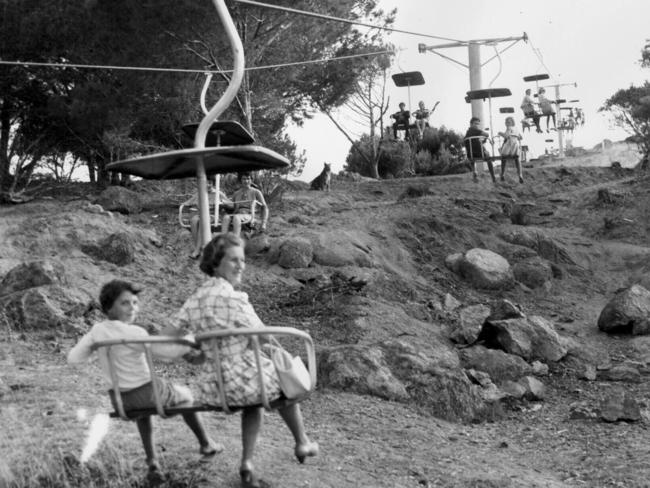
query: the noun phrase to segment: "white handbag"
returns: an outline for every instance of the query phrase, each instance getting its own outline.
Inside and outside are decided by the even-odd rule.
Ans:
[[[312,386],[310,374],[301,358],[298,356],[292,357],[291,354],[282,348],[277,341],[271,341],[275,343],[271,355],[271,359],[275,367],[282,391],[288,399],[293,399],[304,395],[310,391]]]

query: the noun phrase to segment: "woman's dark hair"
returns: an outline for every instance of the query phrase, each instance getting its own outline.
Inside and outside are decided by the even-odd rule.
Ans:
[[[199,266],[200,270],[209,276],[214,276],[215,270],[219,267],[220,263],[226,252],[226,250],[232,247],[244,247],[244,242],[240,237],[232,233],[221,233],[214,237],[204,248]]]
[[[120,280],[113,280],[103,285],[99,295],[99,299],[102,311],[107,314],[114,304],[117,299],[124,291],[128,291],[137,296],[142,290],[138,289],[132,284],[128,282]]]

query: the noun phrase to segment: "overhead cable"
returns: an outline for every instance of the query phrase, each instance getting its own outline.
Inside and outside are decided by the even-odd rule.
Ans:
[[[317,18],[367,27],[377,29],[394,32],[442,40],[462,42],[456,39],[409,31],[388,27],[375,25],[347,19],[306,11],[275,5],[268,4],[251,0],[233,0],[243,4],[284,11],[300,15],[308,16]]]
[[[173,68],[140,67],[134,66],[96,65],[72,63],[34,62],[0,60],[0,65],[28,66],[41,67],[66,68],[92,69],[123,70],[157,72],[196,73],[203,73],[224,74],[231,73],[232,70],[193,69]],[[386,50],[360,54],[355,54],[315,60],[311,60],[260,66],[256,66],[245,68],[246,71],[281,68],[285,67],[303,65],[323,63],[347,59],[380,55],[385,54],[394,54],[396,50]]]

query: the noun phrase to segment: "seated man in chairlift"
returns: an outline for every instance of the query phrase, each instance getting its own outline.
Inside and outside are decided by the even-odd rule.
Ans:
[[[397,112],[391,115],[391,118],[395,119],[395,121],[392,126],[393,126],[393,134],[395,139],[397,139],[397,131],[401,129],[405,131],[405,140],[410,140],[409,123],[410,125],[410,111],[405,110],[405,103],[401,102],[399,105],[400,110]]]
[[[541,133],[542,131],[539,125],[539,121],[540,117],[536,112],[533,99],[531,95],[531,89],[526,89],[524,97],[521,104],[521,108],[524,114],[524,118],[531,118],[536,128],[537,133]],[[525,119],[522,123],[522,130],[526,129],[531,127]]]
[[[470,162],[474,181],[478,181],[478,176],[475,161],[478,160],[482,160],[486,161],[493,181],[496,181],[490,154],[489,150],[484,146],[484,142],[489,139],[489,134],[480,128],[481,122],[478,117],[472,117],[470,120],[470,126],[465,135],[464,143],[467,156]]]
[[[233,228],[232,232],[239,236],[243,224],[253,224],[255,216],[255,209],[258,205],[262,207],[262,221],[260,227],[260,231],[265,232],[269,214],[268,206],[261,191],[253,186],[251,173],[247,172],[239,175],[240,180],[242,187],[233,194],[233,203],[234,207],[232,215],[228,214],[223,217],[221,229],[222,232],[228,232],[231,222]]]

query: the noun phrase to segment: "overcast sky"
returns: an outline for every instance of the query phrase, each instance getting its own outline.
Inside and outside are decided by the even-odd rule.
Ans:
[[[384,0],[380,3],[385,10],[398,8],[395,28],[465,41],[479,39],[522,36],[525,31],[531,41],[518,43],[501,55],[502,64],[496,58],[485,65],[482,74],[483,86],[511,88],[513,96],[497,100],[496,106],[512,106],[516,108],[517,121],[521,119],[519,107],[525,88],[535,89],[535,83],[524,83],[523,76],[547,72],[551,77],[545,84],[577,84],[577,89],[570,85],[561,87],[561,99],[579,99],[586,116],[586,126],[573,136],[573,145],[590,148],[605,138],[620,140],[627,135],[620,130],[613,128],[605,115],[597,112],[604,101],[619,89],[641,83],[650,77],[650,70],[639,67],[640,52],[650,35],[650,0],[591,1],[583,0],[550,0],[533,2],[529,0],[449,0]],[[438,99],[440,103],[429,122],[435,126],[444,125],[464,134],[471,114],[470,105],[464,102],[465,92],[469,90],[469,74],[467,69],[430,52],[418,53],[418,42],[433,46],[447,41],[392,32],[388,38],[400,51],[395,60],[392,73],[420,71],[425,79],[425,85],[410,88],[410,102],[413,110],[420,99],[430,108]],[[319,173],[324,162],[330,162],[335,173],[342,170],[350,144],[325,117],[317,117],[302,128],[290,130],[300,147],[306,150],[308,161],[301,179],[309,181]],[[399,101],[409,104],[408,88],[397,88],[389,79],[390,113],[397,110]],[[468,54],[466,46],[438,51],[466,65]],[[545,145],[546,135],[530,135],[526,132],[526,143],[541,151]],[[494,47],[484,46],[480,49],[483,63],[495,54]],[[493,111],[494,129],[501,129],[504,117]],[[338,117],[344,124],[347,117],[343,111]],[[542,57],[543,65],[533,50],[538,50]],[[509,42],[497,45],[502,50]],[[551,95],[554,89],[546,88]]]

